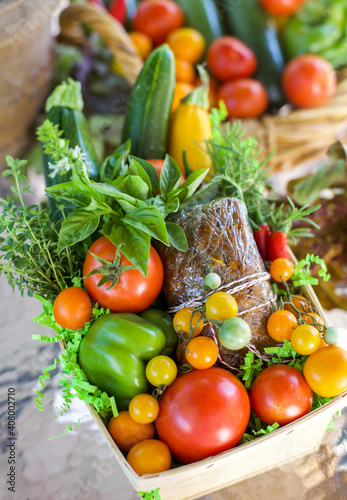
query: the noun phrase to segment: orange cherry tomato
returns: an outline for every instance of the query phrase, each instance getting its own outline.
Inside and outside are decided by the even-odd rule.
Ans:
[[[177,109],[180,104],[182,99],[189,94],[194,90],[194,86],[192,84],[184,82],[177,82],[175,87],[173,101],[172,105],[171,112],[172,113]]]
[[[225,292],[216,292],[209,296],[207,300],[205,305],[206,311],[206,318],[215,320],[220,321],[224,321],[229,318],[236,317],[238,310],[238,306],[236,301],[233,296]]]
[[[321,349],[309,356],[304,366],[303,374],[312,390],[322,397],[334,397],[338,395],[346,389],[347,389],[347,352],[341,348],[336,346],[327,346],[327,348]]]
[[[320,316],[316,313],[314,313],[310,312],[308,315],[304,314],[300,317],[307,323],[305,324],[312,324],[320,331],[324,331],[325,328],[324,327],[323,321]],[[317,324],[317,327],[314,322],[314,321],[315,320]]]
[[[216,362],[218,358],[218,347],[214,340],[208,337],[202,336],[198,336],[190,341],[187,346],[188,354],[189,354],[187,358],[188,362],[193,368],[200,369],[206,369],[212,367]]]
[[[132,21],[132,28],[137,31],[143,32],[151,38],[155,44],[160,44],[165,41],[170,32],[183,26],[184,22],[184,16],[182,10],[174,1],[168,0],[142,0],[139,4],[136,10],[135,15]]]
[[[285,340],[290,340],[293,331],[298,325],[297,319],[294,314],[286,310],[278,310],[271,315],[267,323],[267,329],[270,337],[277,341],[282,342]]]
[[[259,0],[259,2],[264,9],[272,16],[289,16],[295,13],[303,4],[306,0]]]
[[[288,281],[291,277],[294,271],[294,265],[289,259],[285,258],[279,258],[274,260],[271,264],[270,268],[270,272],[271,276],[275,281],[280,282],[284,279],[284,281]]]
[[[164,442],[153,439],[148,439],[139,443],[132,447],[127,456],[127,460],[136,473],[140,476],[144,474],[153,474],[169,470],[171,466],[171,454],[168,446]]]
[[[194,66],[188,61],[176,57],[175,61],[176,73],[176,81],[179,82],[183,82],[193,84],[196,76]]]
[[[53,310],[55,321],[64,328],[75,331],[81,329],[90,319],[92,312],[92,305],[91,300],[85,291],[78,287],[69,287],[60,292],[54,301]]]
[[[155,431],[153,424],[150,423],[144,424],[136,422],[131,418],[129,411],[121,411],[117,417],[112,417],[109,422],[108,427],[108,431],[118,447],[123,451],[128,451],[136,444],[144,440],[151,439],[154,437]]]
[[[201,33],[193,28],[185,27],[172,31],[169,35],[166,41],[177,58],[181,58],[194,64],[195,63],[199,62],[203,55],[205,50],[206,44],[205,40]]]
[[[236,80],[232,80],[223,84],[219,89],[217,97],[219,102],[220,100],[224,101],[230,118],[255,118],[264,113],[268,106],[269,100],[267,92],[264,86],[257,80],[249,78],[241,78]]]
[[[143,60],[147,59],[153,48],[153,43],[150,37],[144,33],[143,33],[139,31],[131,31],[130,33],[129,31],[129,36],[132,40],[138,51],[140,55]]]
[[[293,331],[291,338],[291,344],[294,350],[298,353],[304,355],[309,355],[317,351],[321,344],[321,337],[319,331],[313,326],[308,324],[297,326],[297,328]]]
[[[306,298],[300,295],[296,295],[292,297],[292,301],[295,308],[299,310],[301,312],[309,312],[308,302]],[[284,309],[289,311],[293,313],[298,318],[298,314],[295,310],[290,304],[288,298],[284,303]]]
[[[153,422],[157,418],[159,411],[159,404],[157,400],[151,395],[145,393],[136,395],[130,402],[129,407],[129,413],[132,419],[136,422],[143,424],[147,424]]]
[[[192,327],[193,331],[192,337],[196,337],[202,330],[204,326],[204,322],[200,312],[195,312],[193,316],[193,308],[181,308],[175,315],[173,319],[173,326],[176,332],[181,332],[185,333],[186,337],[190,337],[190,326]]]

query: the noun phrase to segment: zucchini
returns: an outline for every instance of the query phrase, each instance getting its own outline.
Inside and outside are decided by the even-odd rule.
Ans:
[[[131,140],[131,154],[144,159],[161,159],[165,157],[167,146],[169,124],[175,84],[175,60],[174,55],[168,45],[164,44],[152,52],[142,69],[133,88],[128,102],[123,132],[123,142],[129,139]]]
[[[186,25],[199,31],[203,36],[206,42],[207,47],[217,38],[223,36],[223,26],[220,19],[218,10],[213,0],[174,0],[181,8],[185,16]]]
[[[256,56],[258,61],[258,68],[255,76],[266,88],[269,96],[270,104],[276,106],[281,105],[285,100],[281,86],[281,76],[285,65],[284,58],[277,34],[275,23],[260,6],[257,0],[244,0],[237,2],[233,0],[218,0],[223,10],[225,20],[229,33],[243,41],[248,46],[252,49]]]

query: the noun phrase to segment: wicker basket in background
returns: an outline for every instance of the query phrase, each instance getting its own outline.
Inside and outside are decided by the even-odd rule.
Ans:
[[[347,69],[340,71],[337,91],[334,97],[326,104],[318,107],[307,109],[299,109],[288,112],[288,105],[281,109],[278,114],[265,115],[257,119],[241,121],[247,134],[257,138],[262,149],[262,154],[264,158],[273,153],[271,163],[273,171],[287,170],[295,167],[304,161],[323,157],[329,146],[338,140],[347,139]],[[142,67],[143,63],[131,39],[122,25],[118,22],[107,12],[91,4],[72,4],[63,11],[60,18],[61,29],[63,37],[76,43],[83,43],[83,35],[79,25],[83,23],[100,34],[113,54],[118,68],[123,77],[132,85],[135,81]]]

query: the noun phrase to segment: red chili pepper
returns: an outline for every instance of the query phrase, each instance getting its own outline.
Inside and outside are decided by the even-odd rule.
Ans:
[[[126,21],[127,17],[127,9],[126,0],[113,0],[110,5],[109,8],[109,13],[118,21],[122,24],[124,25]]]
[[[101,8],[106,10],[106,6],[102,0],[89,0],[89,2],[99,7],[101,7]]]
[[[263,225],[259,225],[259,230],[254,231],[254,238],[256,242],[258,249],[259,252],[263,260],[267,260],[267,250],[268,242],[271,232],[269,227],[268,224],[261,224]]]
[[[287,236],[286,232],[274,230],[271,234],[268,240],[267,253],[267,260],[272,261],[278,258],[289,258],[288,249]]]

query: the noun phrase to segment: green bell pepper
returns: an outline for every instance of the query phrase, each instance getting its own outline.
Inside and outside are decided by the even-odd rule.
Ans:
[[[140,316],[144,318],[154,324],[158,326],[164,332],[166,339],[166,346],[164,351],[162,354],[169,356],[177,345],[178,341],[177,334],[173,326],[173,318],[167,313],[159,309],[154,308],[150,308],[141,313]]]
[[[165,347],[166,341],[163,331],[157,326],[143,318],[131,313],[114,313],[100,317],[94,322],[81,342],[79,353],[79,363],[91,384],[95,385],[110,396],[114,396],[119,410],[127,409],[130,401],[136,394],[149,392],[149,384],[146,378],[145,369],[148,361],[162,352]]]
[[[320,55],[328,60],[335,69],[347,64],[347,4],[345,0],[316,0],[305,3],[303,7],[290,19],[285,28],[283,34],[283,41],[285,50],[289,60],[299,55],[308,53]]]

